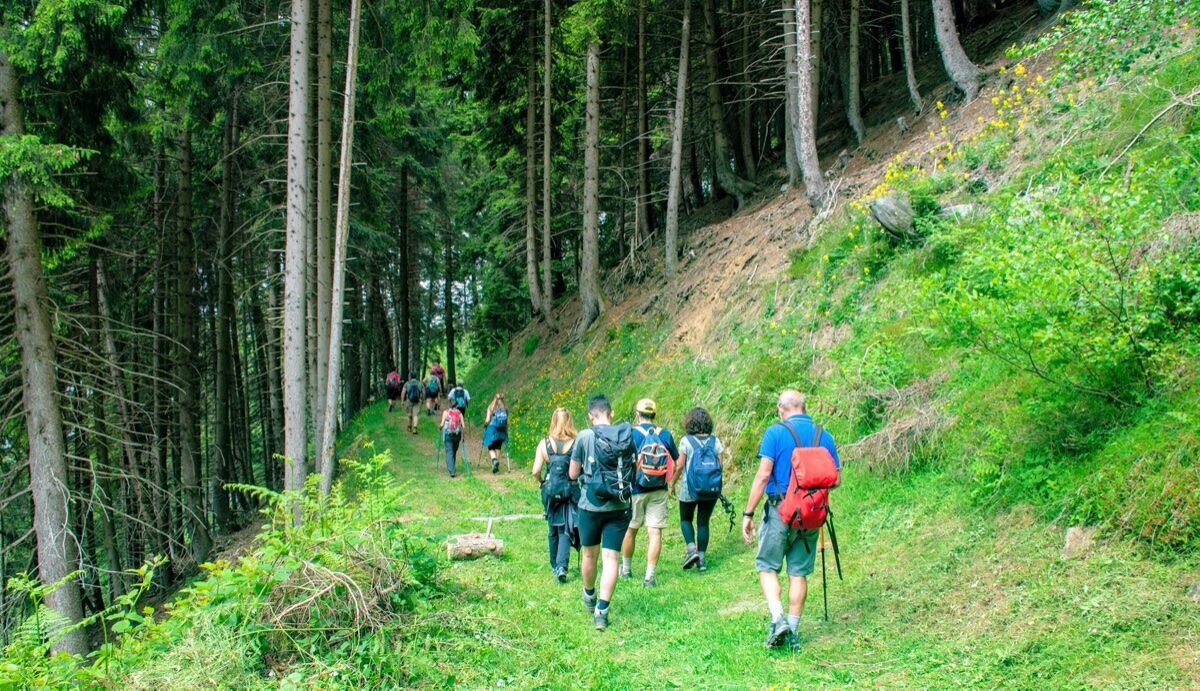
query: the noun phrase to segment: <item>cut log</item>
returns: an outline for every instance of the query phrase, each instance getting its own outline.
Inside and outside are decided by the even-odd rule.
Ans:
[[[502,540],[494,536],[476,533],[469,533],[461,535],[452,536],[447,542],[448,557],[452,560],[468,560],[490,555],[497,557],[503,555],[504,545]]]
[[[871,201],[868,205],[871,215],[881,226],[887,234],[901,241],[910,241],[919,239],[916,233],[914,224],[915,212],[906,193],[894,193]]]

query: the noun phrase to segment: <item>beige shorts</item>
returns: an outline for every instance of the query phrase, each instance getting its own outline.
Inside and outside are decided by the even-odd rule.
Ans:
[[[653,529],[663,529],[667,527],[668,505],[668,492],[664,489],[646,493],[637,494],[632,496],[632,516],[628,528],[639,529],[644,526]]]

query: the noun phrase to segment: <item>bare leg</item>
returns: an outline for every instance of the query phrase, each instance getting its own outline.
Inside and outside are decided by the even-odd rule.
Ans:
[[[766,572],[759,572],[759,578],[762,591],[768,603],[773,602],[777,602],[781,600],[781,586],[779,580],[778,574],[768,571]]]
[[[648,528],[649,535],[647,551],[647,564],[649,568],[655,568],[661,552],[662,544],[662,540],[661,529],[655,528]]]
[[[616,586],[618,573],[618,567],[620,552],[616,550],[602,549],[603,572],[601,576],[600,592],[599,593],[600,599],[606,601],[611,601]]]
[[[621,556],[627,559],[632,559],[635,553],[638,528],[628,528],[622,543]]]
[[[789,577],[789,595],[788,614],[792,616],[800,616],[802,613],[807,593],[807,581],[805,577],[802,576],[798,577]],[[778,582],[776,579],[776,591],[778,594]]]
[[[581,548],[581,577],[584,589],[589,590],[593,590],[595,585],[597,566],[597,558],[600,551],[600,546],[597,545],[589,547],[585,546]]]

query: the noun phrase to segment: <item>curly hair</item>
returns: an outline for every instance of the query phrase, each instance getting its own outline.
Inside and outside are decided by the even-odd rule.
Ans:
[[[685,417],[684,424],[686,434],[692,435],[701,434],[711,434],[713,430],[713,421],[708,411],[700,407],[695,407],[688,411]]]

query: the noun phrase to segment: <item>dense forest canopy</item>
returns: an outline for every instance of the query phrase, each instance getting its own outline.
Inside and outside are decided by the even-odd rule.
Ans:
[[[533,320],[551,332],[584,336],[611,298],[651,275],[677,276],[684,233],[788,188],[802,189],[816,218],[848,197],[837,177],[873,127],[896,127],[946,106],[927,97],[935,89],[957,102],[974,100],[988,75],[974,61],[1004,49],[1021,26],[1049,23],[1075,3],[1052,0],[543,0],[209,2],[200,0],[5,2],[0,37],[0,164],[3,174],[5,275],[0,330],[0,581],[19,573],[37,574],[49,613],[65,631],[53,644],[69,653],[89,650],[96,617],[129,593],[163,595],[194,575],[214,552],[214,542],[254,523],[264,498],[234,485],[297,491],[315,473],[326,493],[335,471],[331,442],[339,427],[379,395],[386,372],[423,377],[436,359],[456,382],[471,362],[505,351],[514,335]],[[37,600],[5,589],[0,600],[0,641],[27,620]],[[157,558],[152,582],[142,588],[133,570]]]

